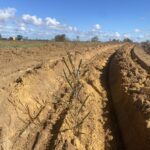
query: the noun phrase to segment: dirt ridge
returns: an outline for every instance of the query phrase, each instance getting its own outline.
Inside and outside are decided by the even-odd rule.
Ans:
[[[121,49],[117,52],[110,65],[110,74],[109,76],[110,80],[110,84],[113,101],[114,106],[122,134],[123,140],[125,144],[125,149],[131,150],[135,149],[138,150],[142,150],[140,149],[146,150],[150,149],[149,138],[150,140],[149,120],[148,111],[150,107],[149,102],[149,98],[150,98],[148,94],[142,92],[142,89],[144,89],[148,86],[147,83],[149,80],[149,75],[146,70],[145,70],[136,62],[137,61],[132,59],[131,54],[133,47],[132,45],[128,45],[130,46],[126,46],[122,49]]]
[[[150,73],[150,55],[143,50],[142,47],[136,46],[131,50],[131,55],[133,59],[136,59],[139,64],[146,70]]]

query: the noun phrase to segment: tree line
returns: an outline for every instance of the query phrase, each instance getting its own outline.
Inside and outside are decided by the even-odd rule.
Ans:
[[[7,38],[2,37],[1,33],[0,36],[0,40],[24,40],[28,38],[21,36],[23,35],[18,35],[15,37],[9,36],[11,37]]]
[[[80,37],[78,36],[75,38],[77,39],[71,40],[64,34],[59,34],[57,35],[52,39],[50,41],[62,42],[73,41],[80,41]],[[17,35],[16,37],[3,38],[1,34],[0,35],[0,40],[19,40],[17,41],[26,40],[30,40],[28,38],[21,35]],[[130,40],[132,39],[126,38],[122,41],[121,41],[117,39],[114,39],[108,41],[110,42],[130,42],[130,43],[134,41]],[[93,36],[90,40],[87,41],[90,42],[88,41],[92,42],[100,42],[99,38],[97,37],[99,36]]]

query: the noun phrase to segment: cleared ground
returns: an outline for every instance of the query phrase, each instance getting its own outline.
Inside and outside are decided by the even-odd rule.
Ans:
[[[137,148],[135,142],[141,142],[141,148],[148,149],[150,144],[149,142],[144,142],[149,140],[148,126],[140,123],[149,120],[141,117],[141,121],[138,116],[131,116],[130,114],[136,114],[135,106],[137,106],[133,97],[133,104],[130,93],[138,92],[136,88],[131,89],[130,84],[141,82],[135,85],[140,92],[142,87],[147,87],[145,83],[149,82],[149,76],[147,71],[140,66],[142,65],[134,60],[136,56],[131,56],[134,45],[130,44],[101,43],[55,43],[36,41],[38,42],[14,42],[2,41],[0,48],[0,61],[1,63],[0,70],[0,139],[1,149],[12,150],[62,150],[114,150],[133,149]],[[135,127],[136,133],[131,128],[138,123],[141,125]],[[127,107],[124,104],[123,96],[127,102]],[[136,132],[140,134],[140,138],[134,138],[137,136]],[[145,97],[148,101],[149,97],[145,92]],[[138,113],[143,114],[142,109],[139,109]],[[139,78],[139,69],[142,77]],[[128,104],[128,99],[131,99],[131,103]],[[130,142],[133,137],[134,139],[131,144]],[[140,81],[143,76],[144,80]],[[147,139],[142,141],[142,138]],[[126,113],[128,117],[126,119]]]

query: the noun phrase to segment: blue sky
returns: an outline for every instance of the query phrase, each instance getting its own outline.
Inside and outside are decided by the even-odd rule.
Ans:
[[[74,38],[78,35],[81,39],[85,40],[90,38],[96,35],[102,40],[106,40],[114,38],[121,39],[128,37],[136,41],[148,40],[150,37],[150,10],[149,8],[150,4],[150,0],[86,0],[38,0],[0,0],[0,33],[4,36],[14,36],[18,34],[22,34],[31,38],[51,38],[58,34],[64,33],[71,38]]]

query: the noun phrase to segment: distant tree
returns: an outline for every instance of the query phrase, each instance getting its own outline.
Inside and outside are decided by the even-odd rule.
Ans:
[[[112,39],[111,42],[120,42],[120,40],[116,39]]]
[[[76,36],[76,41],[80,41],[80,37],[78,36]]]
[[[99,40],[98,36],[95,36],[91,38],[91,42],[98,42]]]
[[[146,41],[140,43],[140,44],[143,48],[144,50],[150,54],[150,41],[148,40]]]
[[[13,37],[9,37],[9,40],[13,40]]]
[[[17,35],[16,40],[23,40],[23,36],[21,35]]]
[[[128,42],[132,43],[134,41],[130,40],[132,39],[126,38],[122,41],[124,42]]]
[[[62,35],[56,35],[54,39],[56,42],[63,42],[68,41],[68,40],[65,34],[60,34]]]
[[[28,37],[25,37],[22,39],[27,40],[28,40]]]
[[[141,44],[146,45],[150,44],[150,41],[148,40],[141,42]]]
[[[0,33],[0,39],[2,39],[2,35]]]

